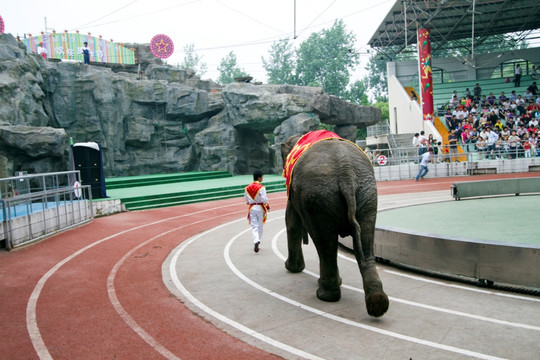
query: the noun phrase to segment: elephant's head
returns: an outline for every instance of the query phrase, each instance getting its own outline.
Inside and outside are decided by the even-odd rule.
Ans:
[[[286,160],[287,157],[291,150],[301,137],[301,135],[295,135],[291,136],[287,139],[281,145],[281,151],[283,163],[285,164]]]

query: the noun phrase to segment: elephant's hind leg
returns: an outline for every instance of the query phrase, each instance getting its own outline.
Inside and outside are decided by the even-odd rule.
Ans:
[[[361,233],[361,246],[354,240],[355,253],[360,269],[362,276],[367,311],[370,316],[379,317],[383,315],[389,308],[389,301],[387,295],[384,293],[382,283],[377,272],[374,251],[375,219],[366,219],[360,223]]]
[[[382,284],[379,278],[374,261],[373,260],[373,265],[369,265],[363,270],[361,270],[365,295],[366,308],[368,313],[370,316],[379,317],[383,315],[389,308],[389,301],[387,296],[382,289]]]
[[[288,201],[286,212],[286,223],[288,247],[288,257],[285,263],[285,266],[287,270],[293,273],[303,272],[305,266],[302,248],[302,242],[303,234],[305,234],[305,230],[302,224],[300,217],[289,201]]]
[[[331,302],[339,301],[341,297],[341,289],[340,291],[341,280],[337,264],[337,251],[338,245],[337,238],[337,234],[324,233],[323,227],[319,227],[315,232],[313,240],[318,252],[320,264],[320,277],[318,281],[317,297],[321,300]]]

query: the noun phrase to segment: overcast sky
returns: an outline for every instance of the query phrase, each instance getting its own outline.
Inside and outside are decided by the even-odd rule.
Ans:
[[[266,81],[261,57],[268,59],[272,42],[284,38],[293,39],[295,32],[294,0],[94,0],[88,1],[70,0],[3,0],[0,12],[5,24],[5,32],[15,35],[38,34],[45,29],[45,17],[48,30],[90,33],[115,42],[148,43],[155,34],[167,34],[174,42],[175,52],[166,62],[173,65],[181,63],[184,57],[184,45],[194,44],[196,52],[209,67],[204,78],[218,79],[217,65],[232,50],[236,55],[239,66],[257,80]],[[357,49],[362,53],[362,63],[354,74],[355,80],[362,77],[369,53],[367,43],[396,0],[359,1],[355,0],[296,0],[296,39],[293,43],[298,45],[312,33],[331,27],[335,19],[343,19],[348,30],[357,36]]]

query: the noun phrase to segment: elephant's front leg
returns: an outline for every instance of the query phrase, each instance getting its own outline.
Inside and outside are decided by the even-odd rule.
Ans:
[[[317,235],[313,234],[313,242],[316,246],[319,257],[320,273],[320,277],[318,281],[319,286],[317,290],[317,297],[321,300],[330,302],[339,301],[341,296],[340,286],[341,284],[341,280],[337,264],[337,251],[338,247],[337,234],[330,234],[319,231]]]
[[[288,248],[288,258],[285,263],[286,269],[291,272],[296,273],[303,271],[305,267],[304,259],[302,249],[302,239],[305,232],[300,216],[293,207],[290,201],[287,204],[285,220],[286,221]]]

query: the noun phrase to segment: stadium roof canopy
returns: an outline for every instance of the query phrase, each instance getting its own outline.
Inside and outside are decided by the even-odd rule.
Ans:
[[[372,48],[391,57],[405,49],[409,45],[416,43],[417,28],[430,28],[432,50],[443,47],[449,41],[456,41],[460,47],[467,48],[474,54],[474,47],[481,44],[490,36],[511,33],[515,34],[514,39],[519,40],[527,37],[535,30],[540,29],[540,0],[397,0],[368,43]],[[472,40],[474,30],[474,46]]]

